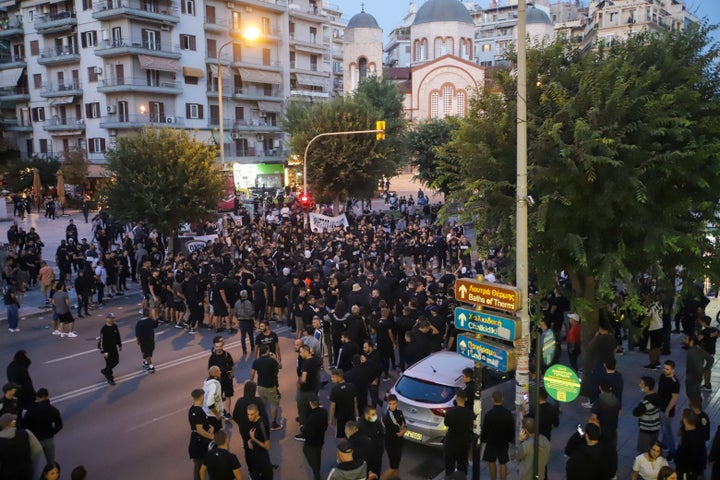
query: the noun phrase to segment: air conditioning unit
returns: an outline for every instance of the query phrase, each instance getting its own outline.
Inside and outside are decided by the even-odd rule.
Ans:
[[[94,66],[94,71],[95,75],[102,75],[103,71],[101,67],[96,66],[95,68]]]
[[[176,118],[173,116],[170,116],[166,117],[166,123],[168,124],[172,124],[176,123]]]
[[[165,31],[167,32],[171,30],[171,27],[168,25],[162,25],[161,27],[161,31]]]
[[[108,114],[112,114],[116,113],[117,109],[118,108],[114,105],[108,105],[107,108],[107,112]]]
[[[232,1],[228,1],[226,4],[227,8],[229,9],[233,9],[234,5]]]
[[[231,135],[231,138],[237,140],[241,139],[243,138],[241,133],[237,132],[233,132]]]
[[[76,124],[81,126],[85,124],[85,120],[83,119],[78,119],[76,122]]]

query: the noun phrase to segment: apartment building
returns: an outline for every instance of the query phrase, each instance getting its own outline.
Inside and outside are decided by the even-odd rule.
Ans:
[[[151,124],[193,130],[200,139],[225,143],[225,162],[261,166],[262,172],[281,172],[287,155],[286,138],[278,123],[288,98],[315,100],[329,98],[342,90],[342,43],[344,24],[337,6],[318,0],[42,0],[0,2],[0,119],[4,136],[15,143],[23,156],[62,156],[66,150],[85,149],[92,164],[103,164],[106,152],[118,138]],[[222,74],[223,119],[220,119],[219,79]],[[260,34],[250,41],[242,34],[252,28]],[[219,122],[223,121],[224,139],[219,139]]]

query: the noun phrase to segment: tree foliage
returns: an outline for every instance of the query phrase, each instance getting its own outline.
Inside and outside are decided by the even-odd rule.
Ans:
[[[73,185],[79,185],[84,183],[88,173],[88,164],[86,151],[77,149],[75,150],[70,150],[65,152],[61,168],[66,183]]]
[[[408,132],[407,141],[411,156],[411,164],[416,167],[418,172],[416,178],[429,187],[440,191],[447,196],[454,188],[460,180],[461,172],[459,168],[460,160],[454,145],[450,143],[453,134],[458,128],[460,124],[458,117],[448,117],[441,119],[432,119],[418,123]]]
[[[160,232],[166,235],[173,235],[181,223],[211,218],[221,197],[224,182],[220,168],[216,161],[216,148],[199,141],[186,131],[167,128],[145,128],[138,133],[126,137],[118,138],[117,145],[107,153],[108,167],[113,177],[102,192],[107,198],[107,203],[114,217],[122,221],[145,221],[153,225]]]
[[[562,38],[547,47],[528,49],[528,140],[528,189],[537,204],[530,209],[529,228],[530,270],[536,272],[545,288],[550,287],[564,268],[571,276],[574,288],[591,310],[602,302],[611,281],[622,277],[631,288],[634,275],[649,272],[669,279],[677,265],[683,265],[689,279],[715,275],[715,247],[707,233],[716,234],[718,199],[720,195],[720,72],[717,65],[718,47],[710,43],[708,26],[654,35],[640,34],[620,43],[602,45],[596,51],[580,52]],[[479,240],[487,245],[514,245],[515,220],[516,128],[516,86],[513,72],[496,72],[493,91],[483,90],[473,99],[469,117],[463,121],[452,143],[460,155],[464,177],[454,197],[466,202],[466,212],[478,219]]]
[[[309,190],[320,200],[336,203],[349,197],[365,199],[371,198],[382,178],[394,175],[405,158],[404,143],[401,139],[406,127],[402,115],[402,106],[398,92],[390,83],[373,78],[362,82],[358,93],[350,97],[338,97],[331,101],[312,104],[301,102],[291,102],[287,107],[283,127],[291,134],[290,145],[295,154],[302,155],[311,139],[320,133],[339,132],[374,129],[376,120],[386,120],[386,141],[377,141],[373,133],[339,135],[320,138],[313,142],[308,152],[307,169]]]
[[[33,170],[37,168],[39,172],[42,187],[47,188],[56,184],[56,174],[60,166],[60,161],[54,157],[42,158],[44,157],[31,157],[33,158],[23,160],[17,159],[10,160],[9,164],[5,167],[5,173],[3,177],[3,188],[13,192],[28,192],[32,189],[33,185],[34,174]]]

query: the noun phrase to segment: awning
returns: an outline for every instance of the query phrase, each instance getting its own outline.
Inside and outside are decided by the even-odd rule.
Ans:
[[[258,107],[260,111],[265,112],[278,113],[282,113],[282,106],[279,102],[258,101]]]
[[[282,84],[282,75],[278,72],[272,72],[242,68],[238,68],[238,73],[242,78],[243,82],[261,83],[274,84]]]
[[[232,137],[232,133],[230,132],[224,131],[225,142],[226,144],[235,142],[234,141]],[[219,140],[219,131],[213,131],[212,135],[213,141],[217,144]]]
[[[218,65],[212,65],[211,63],[210,68],[212,74],[216,79],[219,75],[218,74]],[[223,79],[224,78],[228,78],[230,74],[230,69],[226,67],[227,68],[222,68]]]
[[[89,163],[87,173],[87,178],[110,178],[111,174],[104,165],[90,164]]]
[[[67,96],[65,97],[60,97],[54,98],[49,101],[49,105],[52,106],[58,105],[69,104],[73,102],[74,98],[74,96]]]
[[[327,80],[323,78],[310,75],[300,74],[296,74],[296,79],[298,84],[302,85],[311,86],[316,86],[320,87],[327,88]]]
[[[139,55],[138,57],[141,68],[148,70],[154,70],[170,72],[179,72],[181,69],[179,60],[170,59],[153,57],[145,55]]]
[[[0,88],[16,87],[20,78],[22,75],[24,68],[14,68],[0,71]]]
[[[205,75],[205,71],[199,68],[194,67],[190,67],[184,66],[183,69],[183,75],[186,77],[191,77],[204,78]]]

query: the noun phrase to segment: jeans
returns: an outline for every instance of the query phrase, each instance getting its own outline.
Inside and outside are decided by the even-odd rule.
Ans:
[[[89,315],[88,310],[89,300],[89,296],[86,294],[79,294],[77,295],[78,315],[82,315],[84,310],[85,315]]]
[[[46,458],[46,463],[49,464],[53,463],[55,460],[55,447],[53,437],[48,439],[42,440],[39,442],[43,450],[44,454]]]
[[[321,478],[320,474],[322,446],[315,446],[303,445],[303,452],[308,464],[313,472],[313,480],[320,480]]]
[[[250,348],[251,352],[255,348],[254,343],[254,339],[253,335],[254,331],[254,324],[252,320],[239,320],[238,322],[240,331],[240,335],[243,353],[247,352],[246,351],[246,337],[249,337]]]
[[[672,426],[672,417],[667,417],[662,410],[660,416],[661,423],[662,439],[662,443],[663,447],[669,451],[669,455],[675,456],[676,448],[675,442],[674,433]]]
[[[19,321],[19,306],[15,303],[6,305],[7,310],[8,326],[11,329],[17,329]]]

